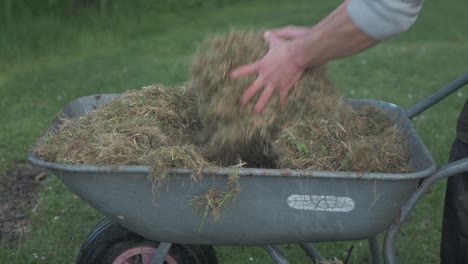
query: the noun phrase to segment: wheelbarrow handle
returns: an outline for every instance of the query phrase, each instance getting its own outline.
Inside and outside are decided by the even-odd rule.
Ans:
[[[440,180],[452,176],[468,171],[468,158],[464,158],[447,164],[438,169],[435,173],[424,179],[420,184],[418,188],[409,199],[402,208],[400,219],[401,222],[405,221],[413,209],[417,202],[430,187],[431,185]]]
[[[406,112],[409,119],[411,119],[419,114],[423,112],[449,95],[456,91],[468,83],[468,72],[466,72],[456,79],[446,85],[442,87],[432,95],[426,98],[407,110]]]
[[[421,197],[425,194],[432,184],[442,179],[462,173],[468,171],[468,157],[460,160],[449,163],[445,165],[438,169],[435,173],[428,177],[423,180],[417,189],[410,197],[407,201],[402,207],[399,215],[396,220],[387,230],[384,241],[384,264],[392,264],[396,263],[396,257],[394,253],[394,241],[397,233],[400,228],[402,223],[406,221],[410,214]]]

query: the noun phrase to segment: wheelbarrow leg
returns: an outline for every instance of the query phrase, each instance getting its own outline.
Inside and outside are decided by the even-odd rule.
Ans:
[[[396,258],[394,248],[394,243],[395,237],[401,225],[395,224],[389,228],[385,237],[384,244],[384,263],[387,264],[395,264],[396,262]]]
[[[317,249],[310,243],[303,243],[299,245],[301,246],[301,247],[306,253],[313,262],[314,263],[326,260],[324,258]]]
[[[264,249],[270,256],[274,261],[277,264],[289,264],[289,262],[286,258],[281,252],[279,252],[281,251],[274,246],[270,245],[267,245],[263,246]]]
[[[156,250],[152,260],[151,264],[163,264],[166,256],[168,254],[169,250],[172,245],[173,244],[169,243],[160,242]]]
[[[377,236],[373,236],[368,239],[369,247],[370,247],[371,259],[370,263],[373,264],[379,264],[379,254],[380,256],[379,249],[379,244]]]

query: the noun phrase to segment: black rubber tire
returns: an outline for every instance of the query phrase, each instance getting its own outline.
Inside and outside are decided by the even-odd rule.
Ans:
[[[89,234],[81,246],[80,251],[77,257],[77,264],[92,264],[99,263],[105,264],[112,263],[115,258],[127,248],[137,245],[150,245],[157,246],[158,242],[148,240],[141,236],[130,231],[113,220],[106,218],[98,223]],[[181,264],[219,264],[213,247],[205,245],[185,245],[173,244],[169,252],[169,254]]]

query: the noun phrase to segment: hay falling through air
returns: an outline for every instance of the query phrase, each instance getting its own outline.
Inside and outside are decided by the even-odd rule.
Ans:
[[[258,93],[245,108],[240,106],[239,100],[244,90],[254,79],[253,77],[232,80],[228,77],[228,73],[239,66],[251,63],[264,56],[268,49],[260,32],[245,32],[233,31],[227,36],[214,36],[203,43],[193,58],[190,88],[197,94],[198,110],[202,126],[201,137],[205,145],[207,157],[217,157],[222,156],[242,159],[252,168],[264,162],[278,168],[365,172],[383,172],[394,173],[407,171],[408,156],[404,144],[404,138],[383,112],[374,107],[355,110],[350,107],[337,92],[327,75],[325,66],[308,68],[289,93],[287,106],[282,108],[276,95],[272,97],[261,114],[253,114],[252,109],[258,98]]]

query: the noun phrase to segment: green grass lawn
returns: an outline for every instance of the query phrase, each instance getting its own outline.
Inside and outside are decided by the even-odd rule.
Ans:
[[[70,101],[78,97],[98,93],[118,93],[156,83],[168,85],[180,84],[188,80],[190,57],[199,42],[208,34],[215,32],[227,32],[231,27],[250,28],[271,28],[290,24],[309,25],[315,23],[337,5],[338,1],[276,1],[257,0],[250,2],[243,2],[219,8],[214,7],[162,13],[149,9],[124,15],[110,14],[104,17],[87,16],[57,19],[42,17],[22,21],[5,29],[0,36],[0,110],[2,116],[0,124],[0,175],[16,161],[23,161],[30,146],[60,110]],[[435,0],[426,2],[417,22],[409,32],[360,54],[330,63],[330,73],[338,88],[348,97],[377,99],[392,102],[406,109],[433,92],[441,86],[468,70],[468,38],[465,19],[468,3],[462,0],[448,1]],[[86,234],[103,216],[66,189],[55,177],[50,177],[41,187],[38,208],[31,216],[33,220],[29,234],[11,248],[0,244],[0,263],[72,263]],[[412,221],[405,224],[397,239],[397,255],[401,263],[437,263],[445,182],[439,182],[433,186],[433,192],[423,198],[414,211]],[[455,121],[468,92],[465,88],[419,116],[413,123],[439,165],[446,163],[450,145],[454,135]],[[220,263],[272,263],[261,249],[242,247],[216,247]],[[317,246],[326,257],[343,259],[351,245],[355,247],[350,263],[365,263],[369,260],[365,240],[335,243],[322,243]],[[296,246],[283,245],[283,250],[293,263],[307,263],[305,256]]]

